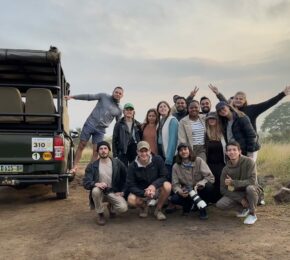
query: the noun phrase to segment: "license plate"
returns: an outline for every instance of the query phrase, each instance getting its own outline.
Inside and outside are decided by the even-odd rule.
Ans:
[[[0,165],[0,173],[16,173],[23,172],[23,165]]]
[[[53,138],[32,138],[32,152],[53,152]]]

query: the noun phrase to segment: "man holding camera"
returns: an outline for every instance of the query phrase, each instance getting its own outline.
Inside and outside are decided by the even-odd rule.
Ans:
[[[162,208],[165,202],[166,202],[171,191],[171,184],[167,180],[167,170],[164,163],[163,159],[159,156],[155,156],[151,154],[150,146],[148,142],[144,141],[140,141],[137,145],[137,156],[134,162],[131,163],[128,168],[127,185],[130,193],[128,197],[128,201],[129,205],[139,208],[140,210],[139,216],[144,218],[148,216],[148,203],[153,199],[158,199],[154,214],[157,220],[165,220],[166,218],[162,211]]]
[[[176,158],[176,162],[173,166],[172,179],[172,183],[174,195],[171,198],[171,203],[183,206],[183,214],[186,215],[194,208],[199,210],[200,218],[202,220],[208,219],[208,216],[206,210],[207,203],[212,201],[212,196],[214,189],[213,182],[214,184],[215,179],[207,164],[200,157],[196,157],[193,152],[190,146],[184,143],[180,143],[177,149],[178,153]]]
[[[226,149],[226,153],[229,158],[229,160],[223,170],[221,175],[220,186],[221,193],[223,196],[216,204],[217,207],[221,209],[228,209],[235,206],[239,206],[243,210],[237,214],[237,217],[245,217],[244,224],[253,224],[256,222],[257,218],[255,214],[257,204],[259,200],[263,194],[262,188],[258,185],[257,180],[257,176],[256,165],[254,161],[250,158],[242,155],[240,146],[238,142],[232,141],[227,144]]]
[[[88,165],[85,171],[85,175],[83,181],[83,185],[85,189],[90,190],[90,204],[91,208],[95,208],[96,212],[98,215],[97,223],[100,225],[105,225],[106,221],[105,222],[104,211],[105,209],[103,203],[104,201],[108,202],[109,207],[110,217],[114,217],[116,213],[121,213],[126,212],[128,208],[127,203],[123,196],[124,196],[124,192],[126,180],[127,169],[123,163],[118,159],[108,157],[111,150],[109,142],[102,141],[97,144],[97,151],[99,155],[99,159]]]

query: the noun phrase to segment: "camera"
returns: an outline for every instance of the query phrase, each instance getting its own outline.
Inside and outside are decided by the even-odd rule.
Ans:
[[[205,201],[201,199],[196,191],[190,187],[187,188],[188,192],[189,195],[193,201],[195,206],[197,206],[197,207],[199,210],[204,209],[208,206],[207,205]]]

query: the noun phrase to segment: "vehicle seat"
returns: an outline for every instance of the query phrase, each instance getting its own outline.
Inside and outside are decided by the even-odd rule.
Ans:
[[[24,113],[23,110],[23,103],[21,97],[21,95],[18,89],[14,87],[0,87],[0,113]],[[23,116],[0,116],[0,122],[3,123],[18,123],[22,121],[23,121]]]
[[[49,89],[39,88],[31,88],[27,90],[26,95],[25,113],[46,114],[55,114],[56,112],[51,91]],[[42,124],[51,123],[55,122],[55,117],[46,117],[30,116],[26,116],[25,121],[28,123],[32,123],[36,124],[38,123]]]

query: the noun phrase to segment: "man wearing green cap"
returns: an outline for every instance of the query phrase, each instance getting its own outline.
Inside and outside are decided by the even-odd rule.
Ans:
[[[133,161],[136,157],[137,143],[141,140],[142,134],[141,125],[138,121],[134,119],[135,112],[134,107],[132,103],[127,103],[124,105],[123,112],[124,116],[116,123],[114,127],[112,143],[113,149],[113,157],[116,157],[122,161],[126,166]]]

